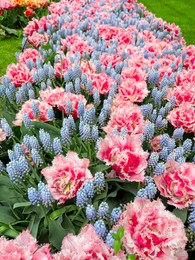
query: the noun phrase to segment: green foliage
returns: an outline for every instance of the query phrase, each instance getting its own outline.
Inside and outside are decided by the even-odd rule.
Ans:
[[[147,8],[150,12],[154,13],[157,17],[161,17],[164,21],[166,21],[170,23],[174,23],[180,27],[181,28],[182,34],[188,45],[193,44],[195,44],[195,26],[194,28],[195,20],[194,12],[195,8],[195,1],[193,0],[184,1],[182,0],[174,1],[176,0],[158,0],[154,1],[148,0],[140,0],[137,2],[143,3]]]
[[[113,238],[115,239],[114,242],[114,249],[115,253],[118,253],[120,250],[122,246],[121,241],[122,237],[123,239],[124,233],[124,227],[121,227],[118,229],[116,234],[112,234]]]

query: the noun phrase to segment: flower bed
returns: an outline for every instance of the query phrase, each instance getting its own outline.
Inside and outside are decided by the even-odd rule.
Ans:
[[[194,251],[195,223],[195,148],[194,142],[195,122],[194,118],[195,46],[186,46],[179,28],[174,24],[169,24],[161,19],[157,18],[142,5],[130,0],[126,1],[71,1],[63,0],[49,6],[49,15],[30,21],[24,29],[23,52],[17,55],[17,64],[9,64],[5,76],[1,77],[0,94],[4,102],[1,122],[0,185],[1,189],[0,198],[0,246],[2,259],[14,258],[19,259],[64,259],[68,260],[89,259],[174,259],[188,259],[188,252]]]

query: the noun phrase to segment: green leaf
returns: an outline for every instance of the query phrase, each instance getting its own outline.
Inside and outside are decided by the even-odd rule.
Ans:
[[[26,207],[31,205],[31,202],[27,201],[25,202],[16,203],[13,205],[13,209],[21,207]]]
[[[50,214],[50,219],[53,220],[57,219],[58,218],[64,213],[65,213],[66,210],[64,206],[63,208],[56,210]]]
[[[0,222],[4,224],[11,224],[17,220],[14,216],[10,208],[8,207],[0,206]]]
[[[46,123],[39,121],[34,121],[33,123],[35,130],[43,129],[51,135],[51,137],[60,137],[60,129],[55,127],[54,126],[47,123]]]
[[[7,229],[4,233],[4,235],[9,237],[16,238],[19,234],[16,230],[12,229]]]
[[[107,198],[111,197],[114,198],[116,197],[119,189],[118,187],[117,189],[108,194]]]
[[[173,210],[173,214],[182,220],[183,223],[185,223],[187,218],[187,208],[181,210],[176,208],[176,209]]]
[[[120,251],[121,245],[120,240],[115,240],[113,245],[114,247],[114,251],[116,254]]]
[[[136,259],[136,255],[134,254],[130,254],[129,256],[128,254],[127,260],[135,260]]]
[[[118,235],[120,239],[124,236],[124,227],[120,227],[117,232]]]
[[[99,165],[95,166],[97,167],[92,167],[91,172],[94,173],[99,172],[103,172],[111,168],[110,166],[103,164]]]
[[[117,233],[116,234],[114,233],[113,232],[112,236],[115,240],[119,240],[120,239]]]
[[[69,233],[71,233],[72,229],[64,229],[61,224],[62,219],[61,217],[56,220],[53,220],[49,219],[49,240],[51,244],[59,250],[61,246],[63,238]]]
[[[28,227],[31,233],[34,237],[37,237],[39,227],[41,220],[41,218],[35,214],[32,214],[31,217],[29,225],[29,227]]]

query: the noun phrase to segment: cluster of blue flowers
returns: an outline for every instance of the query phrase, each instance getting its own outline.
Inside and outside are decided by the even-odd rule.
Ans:
[[[122,212],[122,208],[120,207],[114,208],[111,210],[109,205],[108,203],[104,201],[99,204],[94,206],[93,201],[95,197],[95,195],[100,193],[104,191],[106,183],[105,182],[104,174],[101,172],[97,172],[94,176],[94,180],[92,181],[87,181],[83,187],[78,190],[76,198],[76,202],[77,206],[85,208],[85,210],[86,216],[89,221],[93,223],[94,227],[95,230],[98,235],[102,237],[109,246],[113,246],[114,239],[111,235],[115,232],[112,230],[110,230],[114,224],[116,224],[119,219]]]
[[[28,198],[30,202],[34,205],[40,206],[41,204],[46,207],[50,206],[54,200],[51,194],[49,189],[43,182],[39,182],[38,184],[38,188],[37,189],[33,187],[28,188]]]

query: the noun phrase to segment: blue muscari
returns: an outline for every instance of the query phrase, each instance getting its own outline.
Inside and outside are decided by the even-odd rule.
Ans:
[[[55,154],[58,155],[56,154],[61,154],[62,152],[62,147],[60,138],[56,137],[53,139],[53,149]]]
[[[184,133],[184,129],[182,127],[180,128],[176,128],[173,132],[172,138],[174,138],[176,140],[182,140],[183,138]]]
[[[153,105],[151,104],[144,104],[146,105],[141,105],[140,107],[143,115],[144,117],[148,117],[152,112],[153,108]]]
[[[54,111],[52,107],[49,107],[48,110],[47,115],[49,120],[51,121],[55,120],[55,116]]]
[[[49,189],[43,182],[39,182],[38,185],[38,191],[40,199],[40,203],[41,202],[43,206],[47,207],[51,205],[54,200]]]
[[[39,206],[40,204],[40,200],[39,193],[34,187],[30,187],[29,189],[28,187],[28,193],[27,191],[28,195],[28,200],[33,204],[31,205],[35,205]]]
[[[160,142],[161,147],[165,147],[163,146],[167,147],[169,142],[170,138],[169,134],[163,134],[161,139]]]
[[[34,99],[35,97],[35,95],[34,90],[30,89],[29,91],[28,89],[28,93],[29,99]]]
[[[99,104],[100,102],[100,95],[97,89],[98,88],[94,88],[93,93],[93,98],[94,104]]]
[[[67,100],[66,103],[66,113],[69,114],[73,111],[72,104],[73,103],[69,100]]]
[[[189,208],[190,215],[189,213],[188,219],[189,225],[191,230],[195,232],[195,202],[192,202]]]
[[[25,136],[24,134],[23,141],[23,142],[29,152],[31,149],[30,138],[31,136],[27,134]]]
[[[186,163],[186,158],[183,156],[180,157],[175,160],[180,164],[184,163],[185,161]]]
[[[34,101],[32,103],[32,110],[34,117],[38,116],[40,112],[38,104]]]
[[[86,181],[84,186],[83,189],[85,191],[88,198],[93,198],[93,197],[95,193],[94,185],[92,181],[88,180],[89,181]]]
[[[94,185],[97,187],[104,187],[105,185],[105,178],[103,173],[101,172],[97,172],[96,174],[95,172],[94,179]]]
[[[183,147],[185,153],[191,152],[190,151],[192,147],[192,140],[190,139],[186,139],[183,143],[182,147]]]
[[[91,128],[89,124],[84,124],[83,127],[82,131],[81,129],[82,135],[80,132],[81,139],[84,140],[90,140],[92,136],[91,135]]]
[[[155,127],[154,123],[149,122],[144,128],[144,132],[143,135],[144,133],[144,138],[147,140],[151,140],[152,139],[154,135],[154,131]]]
[[[168,161],[173,160],[177,159],[176,158],[176,153],[173,151],[168,154],[170,155],[168,155],[166,160]]]
[[[76,200],[76,205],[79,207],[84,207],[87,203],[88,205],[89,199],[84,189],[82,188],[81,188],[77,191]]]
[[[118,208],[113,208],[112,213],[111,211],[110,217],[111,221],[115,222],[115,223],[119,220],[121,213],[122,215],[122,211],[121,207],[116,207]]]
[[[10,161],[15,160],[17,160],[16,153],[13,151],[12,150],[8,150],[8,156]]]
[[[72,115],[69,115],[67,121],[67,122],[69,129],[70,133],[73,134],[73,131],[76,130],[76,125],[74,119]]]
[[[65,126],[61,128],[60,131],[61,136],[62,144],[67,145],[69,145],[72,141],[72,139],[70,134],[69,127],[67,126]]]
[[[168,143],[167,146],[169,153],[173,151],[176,145],[175,140],[172,138],[171,138]]]
[[[93,125],[92,127],[91,134],[92,141],[96,142],[98,140],[99,136],[99,130],[97,125]]]
[[[152,152],[150,155],[148,162],[148,166],[155,167],[158,162],[159,158],[159,154],[156,152]]]
[[[48,152],[52,152],[53,150],[53,143],[51,139],[50,134],[43,129],[40,129],[39,132],[39,138],[42,144],[45,151]]]
[[[31,129],[32,127],[32,123],[30,117],[29,118],[28,114],[24,113],[23,116],[23,122],[25,126],[27,129]]]
[[[107,217],[108,217],[109,213],[109,206],[107,202],[101,202],[98,208],[97,216],[100,218]]]
[[[84,115],[85,109],[84,108],[84,104],[82,100],[80,100],[78,104],[78,111],[79,117],[83,117]]]
[[[183,156],[185,152],[183,147],[182,146],[178,146],[180,147],[176,147],[174,150],[175,154],[175,159],[177,159]]]
[[[96,111],[94,107],[90,108],[90,109],[85,111],[83,117],[84,123],[87,124],[94,124],[96,120]]]
[[[13,160],[9,162],[6,166],[6,170],[11,181],[16,184],[21,180],[22,180],[26,172],[27,173],[28,173],[30,169],[29,170],[28,161],[24,158],[26,157],[21,157],[17,160]]]
[[[168,154],[168,148],[167,147],[163,147],[160,153],[160,159],[165,160],[166,161]]]
[[[152,69],[151,71],[150,69],[147,80],[149,84],[156,85],[157,85],[159,80],[160,74],[157,70]]]
[[[91,221],[91,220],[95,220],[96,218],[96,213],[97,215],[95,207],[91,204],[88,204],[86,208],[86,215],[87,219]]]
[[[161,163],[158,163],[154,169],[153,173],[156,175],[160,175],[163,174],[164,170],[165,170],[165,166],[164,163],[160,162]]]
[[[110,247],[114,247],[113,246],[115,239],[113,238],[113,234],[116,234],[116,231],[112,230],[110,230],[106,236],[105,240],[106,244]]]
[[[75,93],[78,94],[81,92],[81,85],[80,78],[77,77],[75,80],[75,84],[74,85],[75,89]]]
[[[13,135],[13,132],[10,126],[5,118],[2,118],[0,122],[2,130],[6,133],[6,136],[9,137]]]
[[[101,237],[104,238],[107,232],[107,229],[105,224],[103,220],[99,219],[101,220],[97,220],[94,224],[94,229],[97,234]]]
[[[43,161],[39,153],[39,151],[37,151],[34,147],[31,151],[32,158],[36,166],[39,166],[43,164]]]

